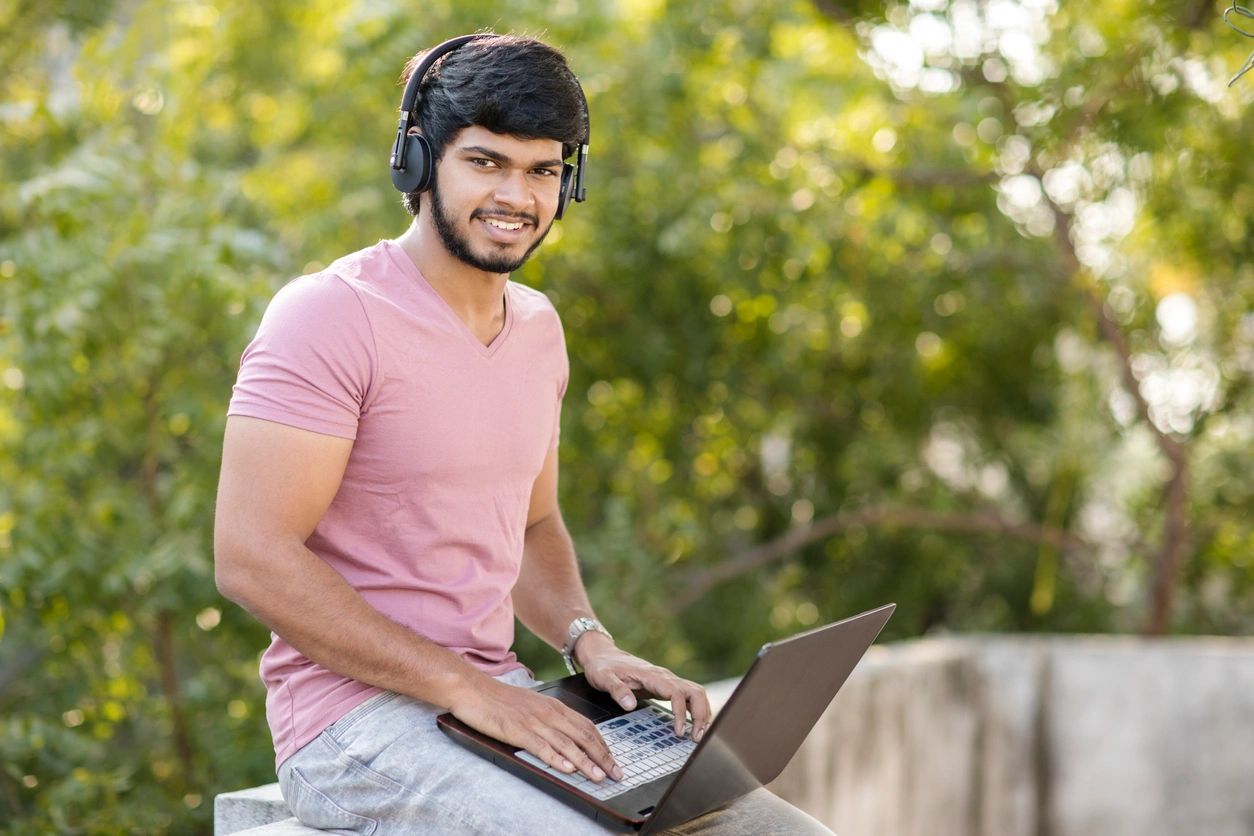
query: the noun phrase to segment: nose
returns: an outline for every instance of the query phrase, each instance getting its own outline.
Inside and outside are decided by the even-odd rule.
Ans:
[[[526,172],[519,170],[507,170],[498,182],[494,194],[495,200],[502,205],[514,208],[523,208],[535,202],[535,197],[527,180]]]

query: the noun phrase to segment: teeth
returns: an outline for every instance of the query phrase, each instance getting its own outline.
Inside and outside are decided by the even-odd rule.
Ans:
[[[516,222],[512,223],[490,218],[485,218],[485,223],[501,229],[513,231],[521,229],[523,225],[521,222]]]

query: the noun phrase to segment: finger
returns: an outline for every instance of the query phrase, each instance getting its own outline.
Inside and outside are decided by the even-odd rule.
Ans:
[[[602,684],[602,690],[609,694],[620,706],[629,711],[634,710],[637,706],[637,702],[632,690],[621,677],[613,673],[607,673]]]
[[[555,731],[553,737],[557,749],[569,763],[573,764],[578,771],[588,778],[598,783],[603,781],[606,777],[606,771],[591,759],[585,751],[571,738]]]
[[[530,735],[524,747],[529,752],[556,770],[569,774],[575,771],[575,765],[542,737],[538,735]]]
[[[549,732],[549,740],[586,775],[599,782],[607,775],[621,781],[622,772],[612,755],[607,744],[593,723],[579,713],[554,700],[552,714],[544,721],[544,729]],[[593,773],[593,767],[601,773],[599,778]]]
[[[597,782],[602,782],[608,775],[612,776],[617,768],[599,735],[593,727],[590,737],[582,728],[555,728],[548,730],[548,740],[567,761],[573,763],[580,773]]]
[[[673,713],[674,725],[674,733],[676,737],[683,737],[687,719],[687,703],[686,696],[682,688],[677,685],[673,688],[670,698]]]
[[[570,715],[574,723],[574,727],[568,734],[580,748],[582,752],[607,774],[615,780],[622,780],[623,774],[605,740],[597,728],[586,718],[568,709]]]
[[[639,687],[671,703],[671,711],[675,716],[675,737],[683,737],[683,729],[687,724],[687,694],[684,687],[690,683],[661,668],[656,668],[651,672],[654,676],[646,677],[640,677]]]
[[[692,715],[693,725],[693,740],[699,742],[702,738],[711,721],[712,715],[712,710],[706,690],[701,686],[694,683],[689,683],[692,687],[689,702],[689,709]]]

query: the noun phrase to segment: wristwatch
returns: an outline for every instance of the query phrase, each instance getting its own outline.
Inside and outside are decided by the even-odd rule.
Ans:
[[[571,623],[567,631],[567,640],[561,651],[566,666],[572,675],[578,673],[574,657],[574,650],[577,642],[582,635],[589,631],[598,631],[613,640],[612,636],[608,631],[598,620],[588,617],[577,617]]]

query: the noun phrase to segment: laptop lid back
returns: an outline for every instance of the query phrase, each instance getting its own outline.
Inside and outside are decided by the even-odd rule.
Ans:
[[[687,821],[774,780],[781,773],[896,608],[891,604],[764,646],[696,750],[648,819],[644,832],[654,832]]]

